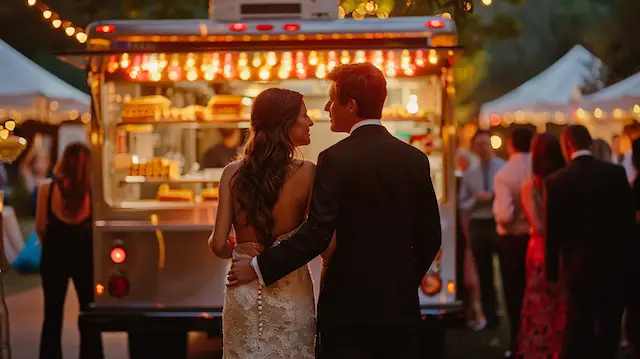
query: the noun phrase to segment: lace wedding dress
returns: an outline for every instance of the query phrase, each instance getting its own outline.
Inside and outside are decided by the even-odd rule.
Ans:
[[[305,265],[266,288],[255,281],[249,284],[231,288],[226,288],[224,296],[223,319],[223,359],[294,359],[315,358],[314,349],[315,341],[316,317],[313,287],[309,266]],[[263,246],[257,242],[245,242],[237,245],[233,253],[233,258],[253,258],[261,253]],[[298,231],[299,228],[278,237],[274,246],[290,238]]]

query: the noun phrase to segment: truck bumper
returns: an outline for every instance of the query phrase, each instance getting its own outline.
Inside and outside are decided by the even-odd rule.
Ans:
[[[466,327],[466,320],[464,316],[463,306],[462,302],[454,302],[456,303],[425,305],[421,306],[421,316],[423,325],[431,327],[432,326],[446,330],[451,329],[460,329]]]
[[[150,308],[93,308],[79,314],[79,327],[89,328],[103,332],[129,332],[146,331],[173,332],[200,331],[221,336],[222,332],[222,309],[214,310],[208,308],[200,310],[192,308],[185,309],[169,308],[162,309]],[[436,326],[442,329],[455,329],[464,328],[466,324],[461,302],[449,304],[425,305],[421,307],[421,316],[423,324],[427,326]]]
[[[78,322],[80,327],[84,327],[103,332],[147,332],[151,331],[164,332],[180,332],[197,331],[206,332],[218,337],[222,335],[222,310],[214,310],[210,308],[201,310],[190,308],[184,310],[173,308],[169,309],[133,308],[92,308],[88,311],[80,312]]]

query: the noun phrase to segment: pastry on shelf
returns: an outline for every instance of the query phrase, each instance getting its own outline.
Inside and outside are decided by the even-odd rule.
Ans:
[[[197,105],[191,105],[186,107],[179,110],[178,119],[188,121],[203,121],[207,118],[206,114],[207,112],[207,108],[203,106]]]
[[[203,202],[204,201],[217,201],[218,199],[219,193],[219,189],[216,187],[210,187],[202,190],[200,193]]]
[[[157,192],[156,198],[158,201],[171,202],[194,202],[195,196],[193,190],[183,189],[171,189],[168,184],[161,184]]]
[[[144,163],[131,163],[128,174],[131,176],[142,176],[151,179],[167,179],[173,181],[180,180],[180,169],[178,163],[161,157],[154,157]]]
[[[244,106],[242,103],[242,96],[230,95],[213,95],[206,106],[210,109],[213,119],[223,117],[240,117],[244,110]]]
[[[125,104],[124,105],[121,115],[123,122],[136,122],[153,121],[161,119],[171,108],[171,100],[163,96],[155,95],[153,96],[145,96],[133,99]]]

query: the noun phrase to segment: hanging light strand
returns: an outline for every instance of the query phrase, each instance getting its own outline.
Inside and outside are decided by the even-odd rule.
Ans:
[[[39,0],[26,0],[28,6],[39,10],[43,18],[51,24],[54,28],[63,30],[67,36],[74,38],[78,43],[85,43],[87,40],[87,35],[82,28],[75,25],[70,21],[61,18],[59,14],[54,11]]]

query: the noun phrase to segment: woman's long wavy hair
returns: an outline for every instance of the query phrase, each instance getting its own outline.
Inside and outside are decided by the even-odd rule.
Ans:
[[[59,189],[63,203],[63,213],[68,216],[76,216],[82,208],[85,198],[90,191],[91,171],[91,152],[88,146],[82,143],[72,143],[66,147],[61,158],[56,165],[54,169],[54,174],[57,179],[60,180]]]
[[[531,146],[531,159],[533,175],[543,180],[548,176],[567,165],[562,153],[560,142],[555,136],[547,132],[537,135],[533,140]]]
[[[291,130],[296,121],[303,103],[303,97],[299,92],[276,88],[271,88],[262,92],[255,98],[251,111],[251,134],[244,148],[244,154],[242,158],[240,167],[234,178],[232,190],[239,204],[239,211],[246,213],[246,222],[242,225],[249,225],[253,227],[259,242],[266,247],[271,246],[275,240],[273,233],[275,223],[271,213],[277,201],[290,169],[294,163],[296,147],[291,137]]]

